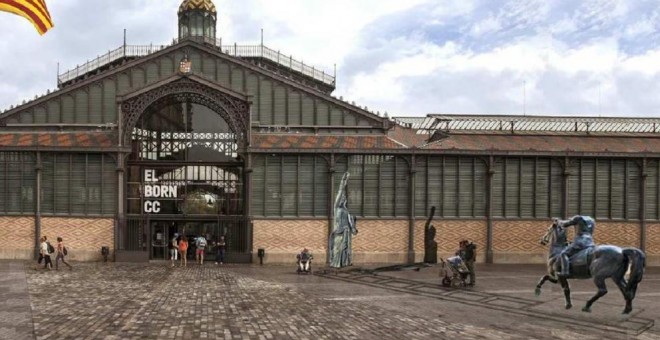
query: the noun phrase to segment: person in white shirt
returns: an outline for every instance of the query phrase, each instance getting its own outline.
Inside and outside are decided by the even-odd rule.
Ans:
[[[42,259],[43,261],[44,259],[44,268],[50,270],[52,269],[52,261],[50,257],[50,253],[48,251],[48,245],[47,238],[46,236],[42,236],[40,240],[41,241],[38,262],[36,263],[41,264]],[[37,269],[36,266],[35,269]]]

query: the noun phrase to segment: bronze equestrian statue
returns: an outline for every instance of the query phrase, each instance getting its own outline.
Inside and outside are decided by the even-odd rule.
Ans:
[[[571,226],[575,226],[575,236],[573,242],[561,252],[560,256],[562,271],[557,275],[567,277],[569,274],[569,258],[584,249],[595,246],[592,236],[595,228],[595,222],[591,217],[587,216],[576,215],[572,219],[565,221],[556,221],[559,227],[566,229]]]
[[[620,290],[626,302],[623,314],[629,314],[632,310],[632,302],[635,297],[638,285],[642,280],[645,267],[645,253],[639,249],[631,247],[627,248],[622,248],[612,245],[593,245],[592,235],[594,228],[593,218],[585,216],[577,216],[567,221],[555,220],[541,240],[542,245],[550,245],[547,264],[547,273],[538,283],[535,290],[536,296],[540,295],[542,285],[547,281],[554,283],[559,282],[563,289],[565,298],[565,308],[569,310],[572,306],[568,279],[585,279],[592,278],[598,289],[597,293],[587,302],[581,311],[590,312],[592,304],[607,293],[606,279],[611,278]],[[576,243],[581,243],[574,247],[567,244],[565,226],[577,225],[580,230],[576,234]],[[563,255],[571,254],[566,264]],[[630,277],[626,279],[626,272],[630,268]],[[587,246],[576,251],[577,247]],[[567,275],[557,275],[561,272]]]

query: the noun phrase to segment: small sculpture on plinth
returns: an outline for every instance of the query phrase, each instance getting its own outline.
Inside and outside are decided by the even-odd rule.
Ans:
[[[424,259],[424,263],[437,264],[437,243],[435,240],[436,232],[436,228],[431,224],[435,211],[435,205],[431,209],[430,215],[427,220],[425,225],[424,234],[424,244],[425,248]]]
[[[349,174],[347,171],[343,176],[339,187],[334,206],[333,229],[329,236],[328,247],[330,254],[330,267],[336,268],[340,268],[352,265],[352,237],[358,233],[355,218],[349,212],[347,206],[347,182],[349,178]]]

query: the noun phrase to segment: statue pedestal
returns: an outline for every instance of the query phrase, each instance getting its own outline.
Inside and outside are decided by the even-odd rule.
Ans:
[[[328,274],[332,274],[337,275],[341,273],[347,273],[356,271],[360,271],[364,270],[360,267],[353,266],[349,266],[338,268],[327,266],[316,270],[317,273],[326,275]]]

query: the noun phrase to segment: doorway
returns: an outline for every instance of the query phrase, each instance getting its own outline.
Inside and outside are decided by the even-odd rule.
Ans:
[[[151,230],[151,249],[150,253],[151,259],[158,260],[169,260],[169,252],[168,245],[174,237],[185,237],[189,245],[186,256],[189,261],[195,261],[196,243],[196,239],[200,236],[204,236],[207,241],[204,259],[206,261],[215,261],[215,257],[217,249],[217,243],[220,236],[224,236],[226,244],[226,262],[246,262],[245,254],[247,249],[247,220],[243,218],[239,218],[225,217],[212,220],[186,220],[182,219],[173,221],[157,220],[152,220],[148,222]]]

